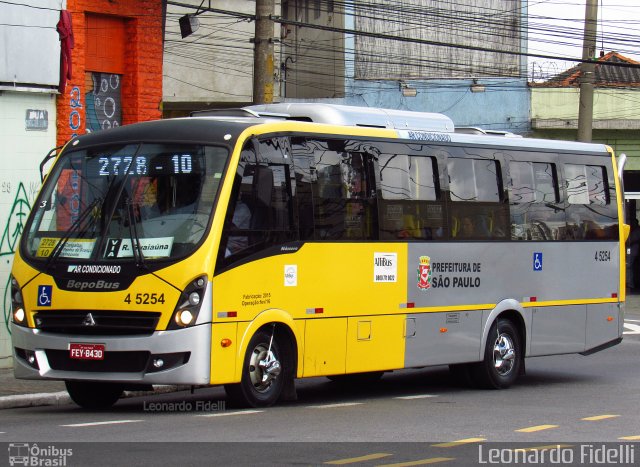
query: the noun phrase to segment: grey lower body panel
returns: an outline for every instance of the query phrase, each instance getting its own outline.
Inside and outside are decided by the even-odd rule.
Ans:
[[[148,336],[89,336],[79,335],[71,336],[48,333],[11,324],[14,359],[14,376],[19,379],[46,379],[120,382],[134,384],[174,384],[205,385],[210,383],[211,324],[208,323],[180,330],[166,331],[158,331]],[[105,358],[103,362],[82,361],[78,362],[68,358],[70,343],[101,344],[105,345]],[[25,355],[35,355],[36,362],[31,365]],[[152,364],[160,358],[166,365],[158,367]]]

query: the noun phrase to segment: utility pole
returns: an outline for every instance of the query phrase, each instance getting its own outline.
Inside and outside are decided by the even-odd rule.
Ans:
[[[255,27],[254,50],[253,103],[258,104],[272,103],[274,90],[274,48],[273,39],[274,23],[272,18],[274,14],[274,0],[256,0],[256,16]]]
[[[592,138],[593,110],[593,98],[595,75],[595,64],[593,63],[596,53],[597,25],[597,0],[586,0],[585,18],[582,59],[590,61],[581,63],[579,114],[578,119],[578,141],[587,142],[591,142]]]

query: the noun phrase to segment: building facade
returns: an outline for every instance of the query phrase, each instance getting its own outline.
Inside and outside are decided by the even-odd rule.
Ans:
[[[56,25],[59,20],[60,1],[48,0],[24,0],[18,4],[0,3],[0,41],[2,45],[0,49],[0,224],[2,228],[0,243],[0,293],[2,297],[2,321],[0,325],[0,368],[11,367],[11,345],[9,324],[11,319],[10,274],[15,249],[25,221],[40,186],[39,164],[42,159],[56,144],[56,97],[59,80],[60,60],[60,47]]]
[[[637,102],[640,91],[640,70],[629,65],[640,65],[640,64],[616,52],[610,52],[598,59],[595,72],[593,120],[593,140],[610,145],[618,153],[626,153],[629,159],[626,168],[633,171],[640,170],[640,108]],[[570,68],[545,82],[531,85],[531,117],[533,136],[554,139],[573,140],[577,138],[581,72],[580,66]]]
[[[637,100],[640,95],[640,74],[639,63],[615,52],[609,52],[598,59],[595,71],[592,141],[610,145],[617,155],[626,154],[627,158],[624,175],[628,219],[640,218],[640,107]],[[552,139],[575,140],[577,136],[580,91],[579,87],[581,75],[580,66],[571,68],[544,82],[531,84],[531,119],[533,136]]]
[[[313,99],[345,104],[444,113],[459,126],[470,126],[524,133],[529,131],[529,95],[526,66],[526,36],[527,0],[463,0],[456,2],[441,0],[384,0],[377,2],[347,2],[288,0],[283,5],[282,65],[284,85],[283,100]]]
[[[222,0],[205,4],[200,0],[183,0],[186,7],[167,4],[165,27],[165,40],[163,68],[163,116],[168,117],[184,116],[193,111],[223,107],[240,107],[253,103],[253,74],[255,23],[252,19],[255,14],[256,0]],[[274,41],[274,99],[280,99],[279,75],[280,71],[280,47],[276,40],[280,35],[280,27],[274,23],[273,37]],[[193,31],[183,38],[179,19],[191,14],[194,19],[190,24]],[[274,15],[280,15],[281,7],[279,0],[274,2]]]
[[[41,184],[39,166],[44,156],[76,135],[134,122],[159,118],[161,114],[162,88],[162,59],[164,8],[162,0],[27,0],[17,3],[0,2],[0,35],[3,45],[0,49],[0,219],[3,228],[0,243],[0,292],[3,298],[2,322],[0,326],[0,368],[12,365],[10,332],[11,302],[9,282],[13,255],[26,218]]]
[[[71,52],[71,72],[57,102],[58,118],[58,143],[62,144],[75,135],[135,122],[160,118],[162,97],[162,63],[164,8],[162,0],[139,0],[134,2],[123,0],[66,0],[66,8],[71,13],[72,23],[73,45]]]

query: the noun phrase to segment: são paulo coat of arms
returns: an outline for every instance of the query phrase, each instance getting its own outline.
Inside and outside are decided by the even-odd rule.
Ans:
[[[419,256],[419,262],[417,284],[418,288],[424,290],[431,288],[431,283],[432,273],[429,256]]]

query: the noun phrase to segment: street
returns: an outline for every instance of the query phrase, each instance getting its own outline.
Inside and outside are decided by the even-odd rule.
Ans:
[[[235,409],[227,406],[223,389],[218,387],[120,400],[110,411],[90,413],[70,405],[3,410],[0,440],[9,443],[37,443],[41,446],[73,446],[77,453],[65,465],[77,465],[84,456],[107,455],[111,465],[133,460],[137,463],[170,458],[195,465],[217,459],[215,463],[280,464],[321,464],[330,462],[378,465],[421,461],[415,465],[434,462],[453,465],[477,465],[496,446],[507,446],[510,453],[515,449],[562,446],[571,451],[574,461],[579,461],[580,449],[587,458],[607,442],[617,449],[622,445],[639,459],[635,444],[640,438],[640,418],[636,409],[640,403],[640,373],[636,370],[640,352],[640,313],[634,308],[626,313],[627,327],[622,344],[590,356],[566,355],[526,359],[526,376],[508,390],[497,391],[462,388],[453,382],[446,367],[399,371],[385,375],[377,384],[356,388],[346,388],[321,377],[298,381],[298,401],[264,409]],[[205,444],[184,445],[185,441]]]

